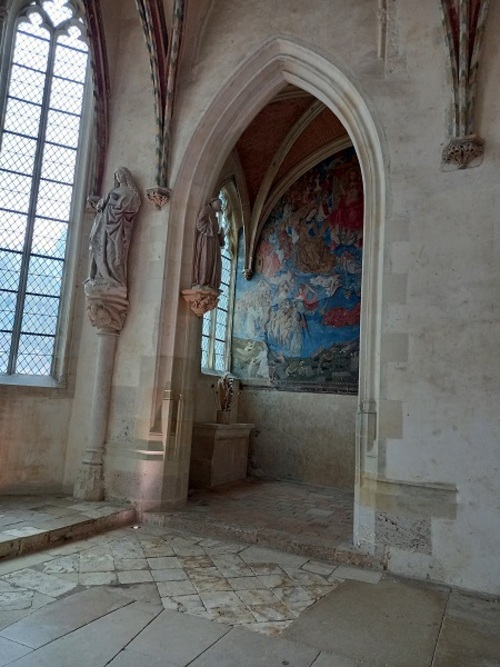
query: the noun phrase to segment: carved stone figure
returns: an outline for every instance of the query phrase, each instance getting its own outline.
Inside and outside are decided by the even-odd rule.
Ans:
[[[121,167],[114,172],[114,188],[96,204],[96,214],[90,237],[91,268],[88,282],[94,285],[103,285],[111,287],[122,287],[127,288],[127,258],[134,221],[141,203],[140,196],[131,174],[127,168]]]
[[[196,223],[197,234],[195,256],[193,270],[193,287],[208,288],[219,290],[221,281],[222,264],[221,255],[221,249],[224,245],[224,231],[220,229],[216,213],[221,211],[222,203],[220,199],[214,198],[201,210]]]

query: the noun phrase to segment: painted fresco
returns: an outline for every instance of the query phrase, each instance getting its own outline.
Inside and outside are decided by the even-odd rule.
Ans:
[[[347,149],[317,165],[296,181],[277,204],[263,227],[256,253],[254,275],[250,281],[243,279],[243,242],[239,244],[238,265],[232,347],[232,372],[243,380],[252,379],[284,389],[320,389],[336,392],[356,392],[358,380],[363,214],[363,190],[359,164],[353,149]]]

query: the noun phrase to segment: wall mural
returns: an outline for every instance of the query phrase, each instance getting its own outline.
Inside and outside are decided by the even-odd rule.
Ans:
[[[232,347],[232,372],[242,379],[265,380],[273,386],[284,389],[321,389],[334,392],[356,392],[358,382],[363,216],[363,191],[361,173],[354,149],[349,148],[318,164],[296,181],[276,205],[262,229],[256,255],[254,277],[248,282],[240,274],[243,267],[243,243],[239,244],[239,251]]]

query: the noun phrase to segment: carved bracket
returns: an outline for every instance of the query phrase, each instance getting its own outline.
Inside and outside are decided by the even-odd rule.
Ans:
[[[126,297],[126,288],[122,287],[111,287],[88,280],[84,285],[87,304],[87,312],[92,326],[109,333],[118,333],[122,330],[128,310],[129,303]]]
[[[182,290],[181,295],[188,304],[193,313],[199,317],[203,316],[207,312],[217,307],[220,291],[209,288],[192,288],[190,289]]]
[[[453,168],[463,169],[469,166],[476,166],[481,162],[484,152],[484,140],[474,134],[468,137],[458,138],[452,138],[443,149],[442,154],[442,160],[445,165],[449,165]]]
[[[171,196],[171,189],[159,186],[155,186],[147,189],[146,192],[146,196],[149,202],[154,205],[157,210],[161,210],[164,205],[170,200]]]

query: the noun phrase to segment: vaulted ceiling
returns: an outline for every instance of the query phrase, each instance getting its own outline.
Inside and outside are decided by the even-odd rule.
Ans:
[[[240,166],[239,188],[245,190],[244,194],[250,214],[252,229],[258,228],[287,187],[316,163],[350,144],[349,136],[340,121],[323,103],[304,91],[290,85],[285,88],[259,112],[240,137],[234,149],[233,155]]]

